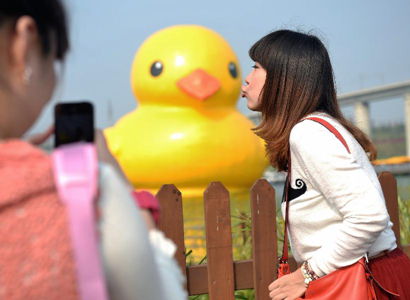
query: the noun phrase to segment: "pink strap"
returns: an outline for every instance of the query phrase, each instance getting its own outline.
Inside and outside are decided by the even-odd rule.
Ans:
[[[74,253],[74,257],[77,273],[77,279],[79,288],[79,292],[82,300],[103,300],[108,299],[105,284],[98,244],[94,201],[97,195],[98,179],[98,163],[96,151],[94,145],[86,143],[77,143],[57,148],[52,155],[55,181],[60,199],[67,207],[69,218],[69,224]]]

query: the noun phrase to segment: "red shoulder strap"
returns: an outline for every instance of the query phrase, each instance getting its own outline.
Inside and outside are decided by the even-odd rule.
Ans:
[[[285,200],[284,198],[285,204],[285,219],[284,240],[282,252],[282,255],[279,262],[282,263],[287,263],[288,257],[288,244],[287,229],[289,225],[289,217],[288,190],[290,185],[291,175],[291,162],[290,155],[289,153],[288,174],[285,184]],[[321,118],[315,117],[309,117],[302,120],[311,120],[321,124],[334,134],[339,141],[344,145],[349,154],[351,153],[346,141],[340,133],[335,127],[325,120]]]
[[[307,117],[309,118],[305,118],[305,119],[314,121],[321,124],[334,134],[341,142],[345,147],[347,149],[348,153],[351,153],[349,148],[345,140],[338,130],[332,125],[328,122],[321,118],[315,117]]]

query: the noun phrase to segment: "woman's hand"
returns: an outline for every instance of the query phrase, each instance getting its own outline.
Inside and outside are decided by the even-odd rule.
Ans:
[[[36,134],[29,136],[26,141],[36,146],[38,146],[44,143],[54,132],[54,125],[51,125],[45,132],[38,134]]]
[[[299,267],[296,271],[288,275],[286,275],[276,280],[269,285],[269,289],[270,293],[269,296],[274,300],[293,300],[303,296],[307,288],[304,282],[304,278],[300,268]]]

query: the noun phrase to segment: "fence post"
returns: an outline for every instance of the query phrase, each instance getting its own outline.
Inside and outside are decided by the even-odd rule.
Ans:
[[[393,223],[393,230],[395,234],[396,238],[396,242],[399,247],[401,245],[400,236],[400,226],[399,211],[398,204],[397,187],[397,183],[395,177],[389,172],[381,172],[378,176],[383,192],[388,212]]]
[[[211,300],[234,300],[234,273],[233,266],[232,241],[230,207],[230,202],[229,193],[223,185],[219,182],[212,182],[208,187],[204,193],[205,222],[206,234],[207,261],[208,281],[208,287],[209,295]]]
[[[268,286],[275,278],[277,258],[277,245],[276,222],[276,214],[275,191],[269,183],[264,179],[260,179],[256,181],[251,190],[251,203],[252,225],[252,238],[253,260],[253,277],[255,293],[255,299],[262,300],[270,300]]]
[[[176,260],[181,268],[182,273],[186,278],[186,260],[185,255],[184,230],[182,199],[181,193],[173,184],[166,184],[161,187],[156,196],[160,204],[161,214],[160,212],[159,226],[159,230],[163,231],[166,237],[172,240],[176,244],[177,248],[175,255]]]

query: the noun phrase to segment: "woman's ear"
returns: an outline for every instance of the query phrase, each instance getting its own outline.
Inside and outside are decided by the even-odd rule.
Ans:
[[[27,84],[33,71],[32,69],[33,59],[40,54],[39,39],[36,23],[30,16],[22,16],[16,21],[14,29],[11,33],[9,51],[9,60],[10,74],[12,75],[14,83],[18,83]]]

